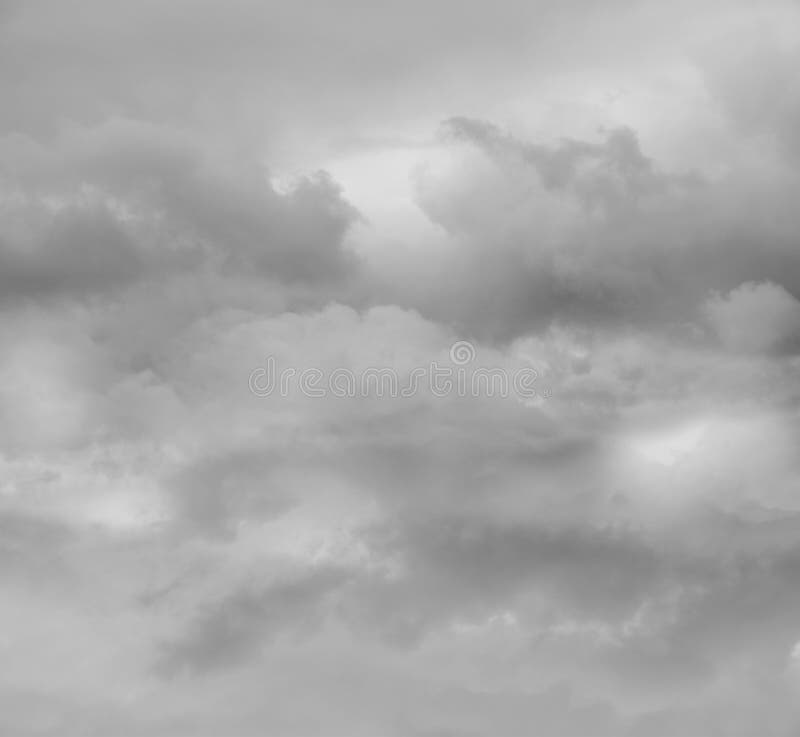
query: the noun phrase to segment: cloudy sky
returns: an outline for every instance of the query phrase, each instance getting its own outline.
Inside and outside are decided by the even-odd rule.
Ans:
[[[479,0],[269,0],[0,0],[0,735],[427,737],[798,735],[800,731],[800,43],[800,5],[790,1]],[[377,366],[407,378],[418,367],[455,364],[455,342],[473,351],[468,368],[535,371],[535,396],[414,392],[412,396],[310,396],[298,386],[260,397],[249,384],[265,365],[357,376]]]

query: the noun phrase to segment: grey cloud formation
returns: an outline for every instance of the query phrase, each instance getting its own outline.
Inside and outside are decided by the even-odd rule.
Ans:
[[[68,130],[50,147],[19,136],[6,137],[3,150],[10,196],[9,215],[17,227],[4,237],[8,289],[39,291],[69,290],[82,293],[102,286],[113,287],[143,275],[166,274],[209,265],[217,269],[256,273],[289,282],[341,280],[355,266],[353,258],[342,249],[342,236],[358,213],[343,200],[335,184],[323,173],[303,179],[287,194],[276,193],[267,178],[267,172],[252,162],[214,161],[174,132],[118,119],[98,128]]]
[[[780,286],[769,283],[755,283],[749,282],[741,285],[724,296],[717,295],[709,300],[706,306],[709,320],[723,342],[735,349],[766,351],[782,350],[797,351],[800,338],[800,302]]]
[[[111,213],[103,207],[80,208],[76,207],[60,212],[51,218],[51,226],[46,232],[23,243],[13,240],[13,236],[4,242],[0,257],[3,269],[2,292],[4,297],[23,297],[64,292],[91,292],[98,289],[123,286],[141,276],[145,267],[142,255]],[[49,214],[39,210],[38,217],[49,218]]]
[[[731,290],[746,280],[768,280],[797,293],[796,214],[786,192],[798,189],[795,177],[765,186],[746,181],[747,170],[711,180],[698,172],[664,173],[643,153],[634,131],[622,128],[609,132],[603,142],[568,140],[554,146],[521,142],[487,122],[458,118],[447,122],[450,135],[474,144],[489,157],[489,167],[467,163],[459,176],[467,181],[454,188],[451,181],[424,174],[419,184],[421,205],[430,216],[453,234],[460,244],[438,274],[437,286],[445,279],[444,295],[422,296],[422,309],[449,319],[478,334],[511,335],[532,330],[558,317],[590,323],[626,321],[659,324],[671,319],[691,320],[698,305],[715,289]],[[752,232],[754,218],[770,217],[768,230]],[[472,298],[480,290],[488,293],[485,299]]]
[[[305,575],[296,580],[276,583],[259,592],[244,589],[217,603],[213,611],[201,616],[190,633],[182,640],[165,645],[156,667],[159,673],[168,676],[174,675],[184,669],[201,672],[233,664],[246,658],[265,640],[286,629],[306,628],[319,617],[322,600],[336,584],[342,575],[333,570]]]
[[[624,207],[626,203],[647,195],[664,191],[671,184],[691,184],[697,177],[669,177],[654,170],[653,162],[643,155],[634,131],[622,128],[610,132],[605,142],[601,144],[572,140],[567,140],[554,147],[522,143],[507,135],[489,123],[463,118],[453,118],[445,126],[454,136],[465,138],[484,148],[494,156],[507,157],[515,155],[536,168],[543,183],[549,189],[574,189],[582,202],[591,209],[595,207],[612,212]]]
[[[252,453],[240,452],[224,458],[207,458],[181,471],[173,482],[178,519],[195,535],[204,530],[211,536],[229,536],[235,533],[235,526],[243,520],[280,513],[293,501],[291,496],[285,495],[273,477],[274,469],[281,463],[278,454],[266,454],[261,450]]]
[[[589,2],[409,3],[111,2],[0,2],[0,660],[0,733],[19,735],[620,735],[628,737],[795,735],[800,727],[800,458],[800,233],[796,78],[798,10],[792,2]],[[536,397],[438,395],[423,386],[411,396],[312,397],[295,383],[299,373],[392,369],[401,382],[432,364],[453,369],[455,341],[469,341],[475,354],[463,369],[535,370]],[[268,361],[294,372],[290,391],[255,397],[247,378]]]

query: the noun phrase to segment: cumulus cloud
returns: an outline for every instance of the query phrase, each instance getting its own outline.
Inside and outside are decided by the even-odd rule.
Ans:
[[[541,328],[556,318],[590,324],[629,322],[657,327],[673,320],[691,321],[709,289],[731,289],[747,279],[786,280],[788,289],[796,289],[797,253],[792,241],[796,215],[785,191],[796,191],[797,181],[749,182],[747,168],[721,177],[690,169],[668,173],[643,152],[635,132],[624,128],[612,130],[597,140],[567,140],[551,145],[522,141],[488,122],[459,118],[447,122],[445,144],[452,149],[452,164],[422,168],[417,177],[418,199],[427,215],[451,234],[451,248],[433,257],[436,279],[424,292],[417,285],[410,300],[426,312],[484,336],[509,337]],[[751,229],[762,214],[773,222],[757,234]],[[751,246],[754,238],[760,239],[758,252]],[[478,157],[463,142],[478,148]],[[401,291],[397,299],[410,299]]]
[[[731,291],[726,295],[717,295],[708,300],[705,307],[710,322],[722,341],[735,350],[754,351],[797,350],[800,337],[800,302],[779,285],[768,282],[758,283],[748,282]]]

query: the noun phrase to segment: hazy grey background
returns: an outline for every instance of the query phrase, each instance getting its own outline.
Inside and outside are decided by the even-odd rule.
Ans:
[[[0,733],[11,735],[539,735],[797,735],[800,731],[800,11],[795,2],[455,2],[331,2],[0,0]],[[554,395],[545,401],[416,397],[412,399],[256,398],[247,391],[247,375],[271,354],[282,367],[423,367],[463,339],[474,342],[482,365],[533,365]]]

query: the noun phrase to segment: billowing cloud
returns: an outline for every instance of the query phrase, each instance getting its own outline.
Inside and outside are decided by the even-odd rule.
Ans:
[[[717,295],[709,300],[706,305],[709,320],[723,342],[735,349],[755,351],[786,350],[797,350],[800,339],[800,302],[780,286],[769,282],[761,283],[750,282],[741,285],[724,296]]]
[[[113,120],[96,128],[69,128],[49,147],[18,135],[6,138],[1,148],[7,174],[7,208],[11,226],[3,238],[5,293],[35,294],[63,291],[74,294],[118,287],[143,278],[211,268],[226,272],[255,274],[291,283],[341,281],[355,265],[354,258],[342,248],[342,238],[358,212],[344,200],[333,181],[323,173],[298,180],[290,191],[278,194],[269,182],[267,172],[253,162],[214,160],[174,131],[123,120]]]
[[[122,4],[90,2],[0,2],[0,532],[0,732],[18,734],[517,735],[796,735],[800,726],[799,596],[800,280],[796,85],[797,9],[793,4],[613,2],[504,2],[492,9],[460,2],[263,4],[249,1]],[[528,376],[528,394],[509,379]],[[436,370],[452,383],[433,385]]]

